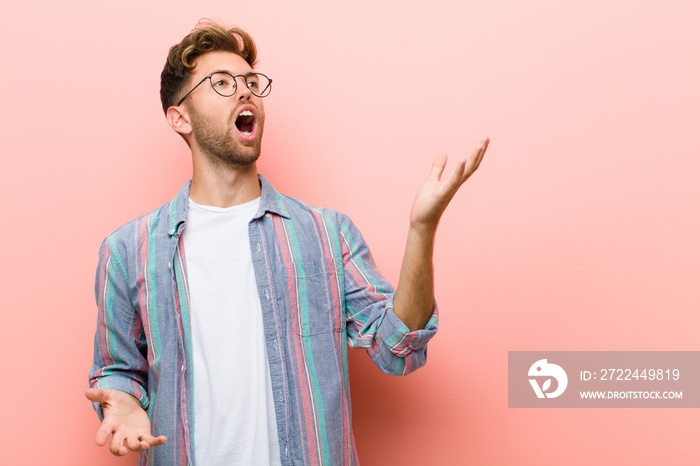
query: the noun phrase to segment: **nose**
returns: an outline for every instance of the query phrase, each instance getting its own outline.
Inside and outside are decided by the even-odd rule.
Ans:
[[[241,76],[235,78],[237,85],[236,92],[238,100],[247,100],[251,98],[252,93],[250,89],[248,88],[245,77]]]

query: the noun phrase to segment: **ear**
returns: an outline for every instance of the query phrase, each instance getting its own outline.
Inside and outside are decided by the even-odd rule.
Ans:
[[[184,106],[170,106],[166,112],[166,119],[171,128],[182,136],[184,137],[192,133],[192,128],[187,110]]]

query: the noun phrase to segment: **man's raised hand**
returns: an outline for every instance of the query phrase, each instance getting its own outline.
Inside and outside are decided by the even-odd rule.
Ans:
[[[491,139],[485,138],[474,150],[470,156],[462,161],[448,178],[441,180],[447,161],[447,156],[443,153],[435,157],[429,178],[421,187],[415,197],[410,218],[412,228],[434,233],[437,227],[439,219],[452,198],[461,186],[478,168]]]
[[[104,418],[95,439],[98,446],[104,446],[111,433],[112,437],[109,448],[114,455],[123,456],[130,451],[138,452],[164,443],[168,440],[165,436],[153,437],[151,433],[151,427],[148,415],[142,408],[138,400],[131,395],[118,390],[102,389],[91,389],[85,390],[85,395],[90,401],[100,403],[102,407]]]
[[[447,161],[447,155],[441,154],[434,159],[430,175],[421,187],[415,197],[410,216],[410,226],[398,284],[394,299],[394,312],[411,331],[424,328],[431,315],[434,303],[433,246],[438,223],[442,214],[452,198],[460,187],[478,167],[489,144],[489,139],[485,138],[467,159],[463,160],[448,178],[441,180]]]

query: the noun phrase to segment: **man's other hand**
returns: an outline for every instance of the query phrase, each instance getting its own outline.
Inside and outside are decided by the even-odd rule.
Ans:
[[[440,218],[452,198],[465,181],[477,170],[490,141],[487,137],[475,148],[470,157],[463,160],[449,177],[443,180],[441,178],[447,162],[446,154],[440,154],[434,158],[431,172],[429,177],[419,190],[415,198],[410,217],[411,227],[418,231],[434,233]]]
[[[119,456],[124,456],[130,451],[138,452],[164,443],[168,440],[165,436],[153,437],[151,433],[151,427],[148,415],[142,408],[137,399],[131,395],[118,390],[104,389],[87,389],[84,394],[90,401],[100,403],[102,407],[104,418],[102,423],[96,434],[96,442],[98,446],[104,446],[107,442],[109,435],[113,435],[109,448],[112,454]]]

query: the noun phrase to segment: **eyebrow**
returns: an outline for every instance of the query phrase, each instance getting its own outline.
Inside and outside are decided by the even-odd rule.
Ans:
[[[257,72],[253,71],[243,74],[236,75],[232,72],[229,70],[223,69],[219,69],[210,73],[210,75],[217,73],[221,73],[222,72],[230,74],[232,76],[243,76],[248,77],[256,73]]]

